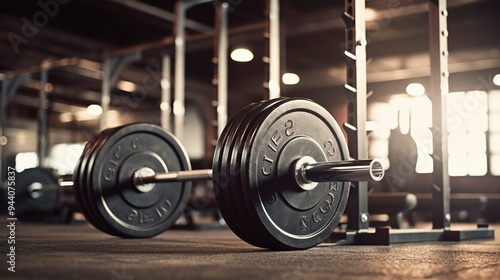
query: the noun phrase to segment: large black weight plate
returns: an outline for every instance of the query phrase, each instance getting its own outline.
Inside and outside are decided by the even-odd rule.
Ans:
[[[232,189],[229,189],[231,177],[229,173],[225,172],[229,167],[228,165],[228,146],[231,144],[235,129],[240,125],[242,119],[259,106],[259,103],[254,103],[249,105],[244,108],[228,122],[220,136],[214,153],[212,171],[213,169],[213,180],[215,197],[220,211],[227,213],[224,217],[226,223],[236,235],[246,242],[255,246],[262,246],[255,241],[255,234],[250,234],[245,227],[235,226],[241,216],[237,211],[241,211],[244,210],[235,205],[239,204],[233,200]],[[224,189],[224,191],[219,191],[220,189]]]
[[[241,137],[245,142],[235,152],[241,160],[239,174],[242,184],[231,184],[229,188],[240,188],[245,202],[240,207],[246,206],[247,213],[245,217],[240,217],[239,221],[244,221],[256,230],[263,231],[261,238],[267,240],[268,249],[305,249],[317,245],[330,235],[343,213],[347,200],[349,183],[321,183],[312,191],[302,191],[294,181],[292,167],[295,161],[304,156],[311,156],[317,161],[336,161],[348,159],[348,150],[340,128],[331,115],[323,108],[312,101],[301,99],[290,99],[275,106],[270,107],[249,120],[252,124]],[[220,212],[224,215],[228,213]]]
[[[259,116],[268,110],[273,110],[273,108],[286,101],[287,99],[279,98],[263,102],[256,111],[248,116],[240,125],[232,141],[229,166],[235,170],[235,171],[231,173],[231,184],[238,187],[233,189],[233,196],[243,210],[242,215],[248,218],[238,220],[242,225],[251,229],[250,233],[257,237],[260,243],[260,247],[269,248],[277,247],[272,239],[266,238],[265,229],[262,228],[259,218],[247,209],[254,207],[250,197],[246,196],[244,189],[248,187],[246,181],[242,179],[241,159],[245,142],[251,132],[251,128],[255,123]]]
[[[280,100],[276,99],[271,102],[261,102],[252,104],[248,111],[244,110],[235,118],[231,121],[234,123],[233,129],[228,132],[228,140],[225,144],[223,150],[223,159],[221,162],[220,170],[225,170],[229,169],[233,170],[229,174],[229,185],[235,185],[240,181],[238,172],[239,168],[239,164],[235,164],[231,161],[233,156],[236,152],[235,146],[241,139],[241,133],[245,130],[249,120],[252,116],[259,115],[262,110]],[[263,247],[268,247],[267,240],[261,238],[261,232],[250,223],[241,220],[241,217],[245,217],[245,219],[250,219],[247,215],[248,211],[244,207],[244,201],[239,188],[229,188],[223,193],[226,198],[226,202],[236,217],[235,222],[239,224],[236,226],[243,231],[245,238],[241,238],[254,246]]]
[[[21,219],[30,219],[30,216],[45,213],[52,213],[59,207],[62,194],[62,190],[58,183],[57,177],[52,169],[42,168],[39,167],[35,168],[26,169],[16,175],[16,205],[15,203],[16,215]]]
[[[181,214],[186,205],[191,189],[191,182],[157,183],[149,192],[139,192],[132,182],[134,172],[142,168],[149,168],[156,173],[173,171],[190,170],[190,164],[185,151],[175,137],[158,126],[147,124],[132,124],[115,129],[111,135],[98,144],[89,161],[89,179],[86,184],[91,188],[98,215],[122,237],[151,237],[163,232],[173,224]]]

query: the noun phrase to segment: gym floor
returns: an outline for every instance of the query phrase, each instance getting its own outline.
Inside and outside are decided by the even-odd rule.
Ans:
[[[86,223],[68,225],[36,224],[16,222],[15,235],[15,273],[9,272],[5,261],[8,250],[5,239],[9,234],[7,226],[1,226],[2,267],[0,273],[0,279],[98,279],[129,280],[154,279],[327,279],[500,279],[500,225],[489,225],[497,230],[495,240],[455,242],[434,242],[384,246],[338,246],[322,245],[305,251],[288,251],[274,252],[250,246],[242,241],[229,230],[186,231],[182,230],[170,230],[152,239],[123,239],[112,237],[98,231]],[[475,225],[461,224],[455,228],[469,228]],[[7,221],[6,217],[0,217],[3,221]]]

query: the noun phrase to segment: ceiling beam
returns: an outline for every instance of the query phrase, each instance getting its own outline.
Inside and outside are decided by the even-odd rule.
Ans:
[[[159,8],[139,1],[133,0],[110,0],[110,1],[127,7],[147,14],[173,23],[175,19],[175,14],[169,11],[165,10]],[[186,19],[185,26],[190,29],[196,31],[203,33],[208,32],[214,29],[211,27],[193,20]]]

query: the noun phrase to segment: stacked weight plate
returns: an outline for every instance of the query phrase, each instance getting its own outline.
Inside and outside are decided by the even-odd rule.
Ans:
[[[303,249],[315,246],[329,236],[344,211],[347,200],[349,183],[334,182],[330,183],[320,183],[315,189],[308,191],[301,190],[294,180],[293,168],[295,161],[304,156],[310,156],[318,162],[345,160],[349,158],[347,147],[341,131],[334,119],[325,109],[311,101],[303,99],[276,99],[253,104],[244,109],[228,123],[219,140],[213,161],[214,189],[219,208],[229,227],[241,238],[252,245],[273,249]]]

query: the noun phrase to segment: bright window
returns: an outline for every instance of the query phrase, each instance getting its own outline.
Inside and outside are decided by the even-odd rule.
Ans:
[[[417,173],[428,173],[432,172],[433,162],[430,155],[432,152],[432,133],[430,129],[432,122],[430,101],[426,96],[412,97],[405,95],[393,97],[388,104],[384,103],[375,103],[370,105],[368,119],[377,121],[378,125],[376,129],[370,134],[370,140],[369,153],[371,157],[376,157],[380,159],[385,167],[391,167],[388,158],[388,140],[393,129],[400,129],[403,134],[410,134],[416,143],[418,155],[416,166]],[[387,147],[384,149],[380,148],[383,144]]]
[[[487,160],[486,133],[488,129],[488,97],[486,92],[482,91],[471,91],[467,92],[457,92],[449,93],[448,98],[448,134],[449,170],[449,176],[464,176],[468,175],[475,176],[482,176],[487,174]]]
[[[37,153],[33,152],[24,152],[22,153],[18,153],[15,158],[16,166],[16,170],[17,172],[21,172],[29,168],[33,168],[38,166],[38,158]]]
[[[489,132],[489,141],[490,163],[490,171],[492,175],[500,175],[500,91],[491,91],[489,94]]]
[[[448,132],[449,176],[483,176],[489,173],[493,175],[500,175],[500,90],[488,92],[481,91],[455,92],[448,94]],[[389,167],[388,156],[388,140],[392,129],[400,128],[403,134],[409,133],[417,144],[418,156],[416,168],[416,173],[431,173],[433,169],[433,161],[431,156],[433,148],[432,135],[432,110],[431,101],[425,96],[414,97],[406,95],[398,95],[392,97],[388,103],[377,102],[369,105],[368,120],[377,122],[377,128],[369,135],[369,156],[379,158],[384,162],[384,166]]]

